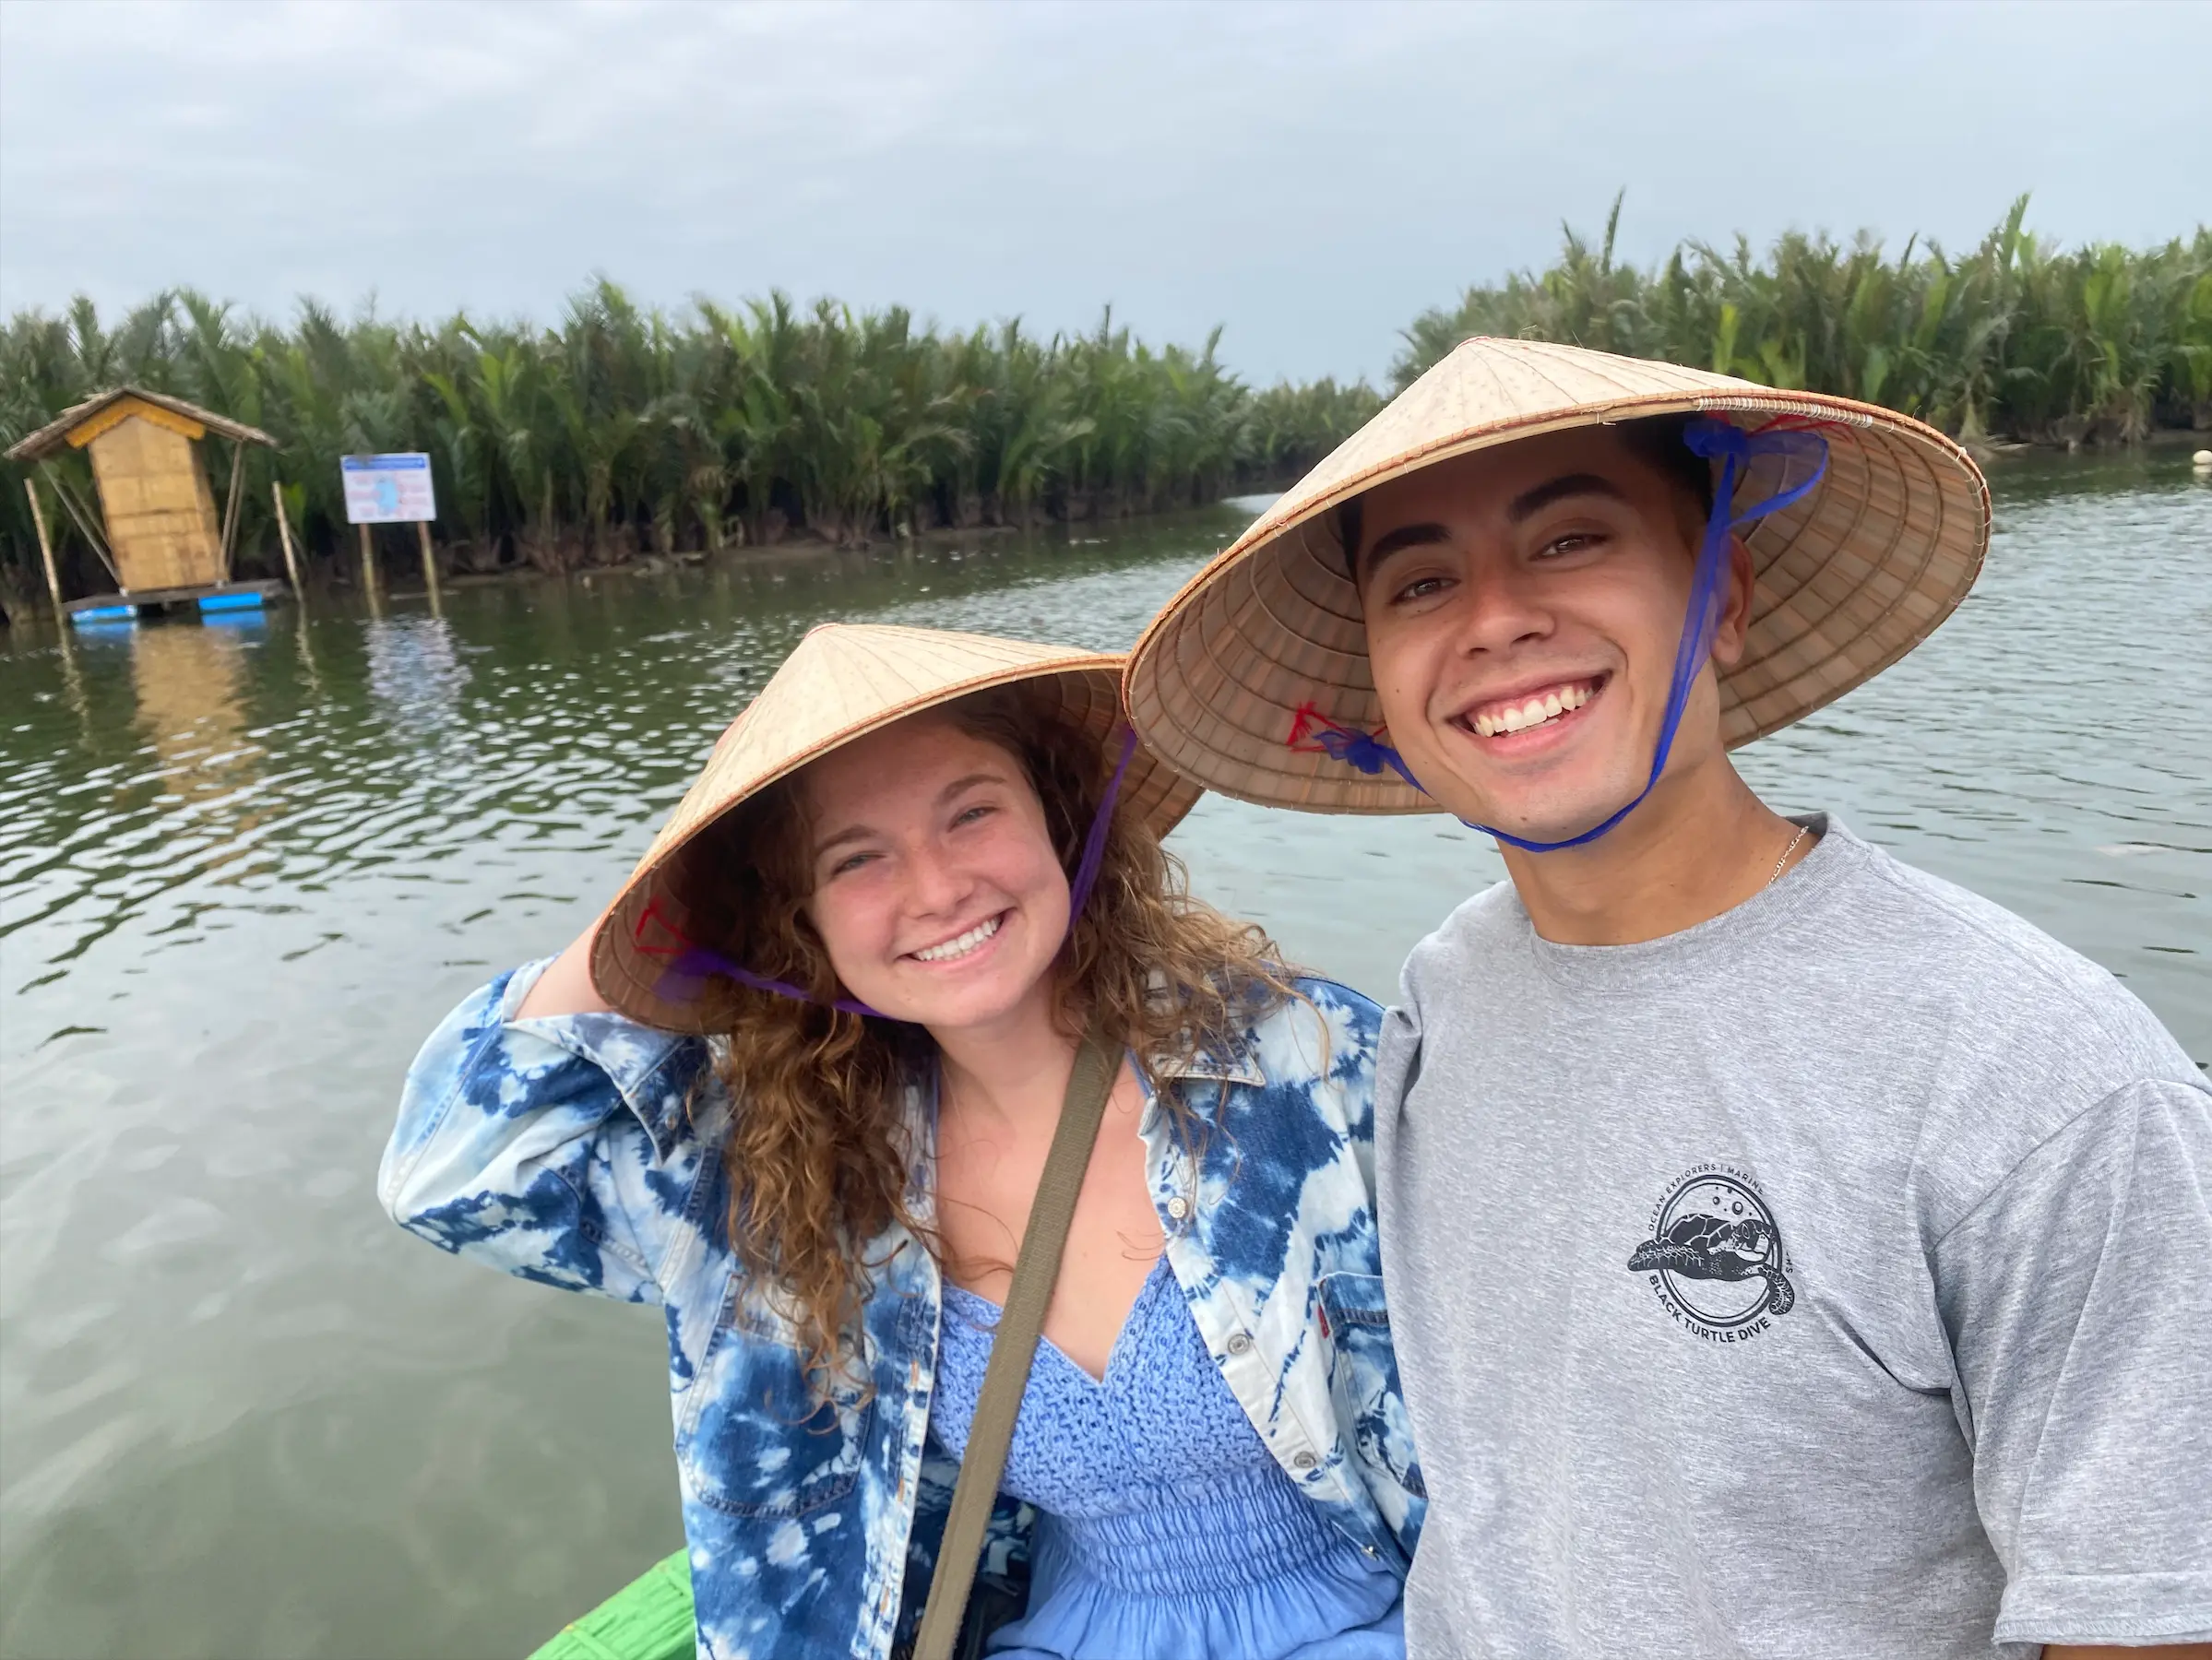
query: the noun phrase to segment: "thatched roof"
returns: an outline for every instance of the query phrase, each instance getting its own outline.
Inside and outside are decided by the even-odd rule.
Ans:
[[[102,391],[67,409],[61,416],[20,440],[5,453],[7,460],[18,462],[36,461],[65,446],[69,433],[123,398],[135,398],[199,424],[209,432],[238,441],[276,447],[277,441],[262,431],[232,421],[182,399],[132,386],[124,386]]]

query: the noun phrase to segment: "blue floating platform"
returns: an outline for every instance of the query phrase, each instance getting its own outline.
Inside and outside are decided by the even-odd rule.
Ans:
[[[280,581],[264,580],[206,587],[133,590],[127,593],[99,595],[65,603],[63,610],[74,624],[127,622],[180,610],[191,611],[203,617],[232,613],[256,615],[288,590]]]

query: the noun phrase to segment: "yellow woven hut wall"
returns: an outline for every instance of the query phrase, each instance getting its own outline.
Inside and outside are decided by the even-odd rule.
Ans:
[[[206,433],[199,423],[134,398],[125,398],[68,435],[71,445],[89,448],[120,583],[125,592],[217,585],[223,581],[220,525],[208,478],[194,442]]]

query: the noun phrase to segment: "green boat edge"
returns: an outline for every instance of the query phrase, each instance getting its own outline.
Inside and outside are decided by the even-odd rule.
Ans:
[[[687,1555],[680,1550],[662,1560],[586,1615],[570,1623],[529,1656],[529,1660],[693,1660],[696,1654],[695,1612]]]

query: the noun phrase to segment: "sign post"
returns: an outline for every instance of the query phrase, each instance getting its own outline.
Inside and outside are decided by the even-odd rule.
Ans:
[[[440,609],[440,591],[428,520],[418,520],[417,525],[420,551],[426,587],[434,611]]]
[[[412,452],[341,456],[341,474],[348,520],[360,528],[365,584],[374,597],[378,587],[370,528],[377,523],[417,523],[426,590],[434,612],[440,610],[441,596],[427,524],[436,517],[430,458],[425,453]]]
[[[364,592],[373,614],[381,616],[381,585],[375,559],[372,526],[363,522],[357,527]]]

